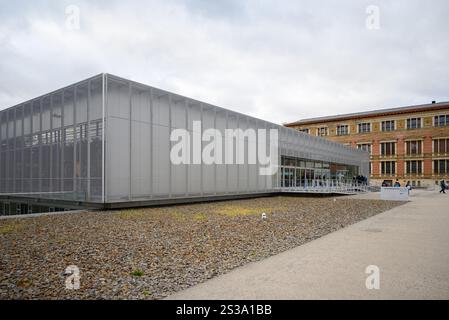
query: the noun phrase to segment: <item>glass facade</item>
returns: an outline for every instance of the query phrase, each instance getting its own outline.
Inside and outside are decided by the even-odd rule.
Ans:
[[[54,92],[0,112],[0,193],[35,197],[100,202],[102,198],[102,132],[103,128],[102,107],[103,85],[102,76],[98,76]]]
[[[359,176],[359,167],[357,166],[332,163],[320,161],[314,161],[291,157],[281,156],[281,187],[302,187],[323,186],[329,183],[351,183],[358,174]]]

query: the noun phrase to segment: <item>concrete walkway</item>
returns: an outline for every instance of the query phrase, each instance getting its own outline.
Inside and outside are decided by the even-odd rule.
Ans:
[[[168,299],[433,299],[449,299],[449,194],[438,194],[438,191],[414,191],[410,202],[335,232],[316,240],[259,262],[251,263],[201,284],[168,297]],[[365,272],[368,265],[377,265],[380,271],[380,288],[368,290],[365,283],[368,276]]]

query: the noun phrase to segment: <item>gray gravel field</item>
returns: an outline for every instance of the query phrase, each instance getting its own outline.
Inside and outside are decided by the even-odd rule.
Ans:
[[[335,198],[269,197],[263,198],[166,207],[53,215],[19,219],[0,220],[0,299],[159,299],[250,262],[257,261],[305,243],[404,203],[390,201]],[[74,264],[80,269],[80,290],[68,290],[65,286],[66,277],[65,268]],[[261,220],[261,212],[267,213],[267,220]]]

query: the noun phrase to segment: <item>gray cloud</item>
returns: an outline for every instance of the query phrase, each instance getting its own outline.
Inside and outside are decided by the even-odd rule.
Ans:
[[[0,109],[101,72],[109,72],[278,123],[297,120],[301,118],[444,100],[448,100],[449,66],[448,62],[449,50],[449,3],[445,1],[283,1],[206,1],[198,0],[176,1],[115,1],[19,1],[0,4]],[[80,30],[71,31],[65,28],[65,7],[72,3],[80,8]],[[380,7],[380,30],[369,30],[365,27],[366,7],[372,4]]]

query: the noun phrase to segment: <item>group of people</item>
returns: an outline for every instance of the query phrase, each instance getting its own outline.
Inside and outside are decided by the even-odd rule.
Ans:
[[[357,183],[359,185],[367,185],[368,183],[368,178],[364,176],[360,175],[358,175],[353,177],[353,183]]]
[[[393,186],[394,187],[401,187],[401,184],[397,178]],[[408,180],[405,186],[406,188],[410,190],[411,188],[410,180],[409,182]],[[382,184],[382,187],[387,187],[389,186],[387,182],[385,180]]]
[[[445,190],[449,189],[449,188],[445,181],[443,180],[441,180],[440,183],[440,189],[439,193],[446,193]],[[398,179],[397,179],[394,184],[393,187],[401,187],[401,185]],[[408,181],[405,187],[408,189],[408,190],[410,194],[411,187],[412,189],[410,182]],[[385,182],[381,185],[384,187],[387,186]]]
[[[407,181],[406,185],[404,186],[407,188],[408,192],[409,195],[412,188],[412,184],[411,186],[410,181]],[[396,179],[396,183],[395,181],[394,187],[401,187],[401,185],[398,179]]]

